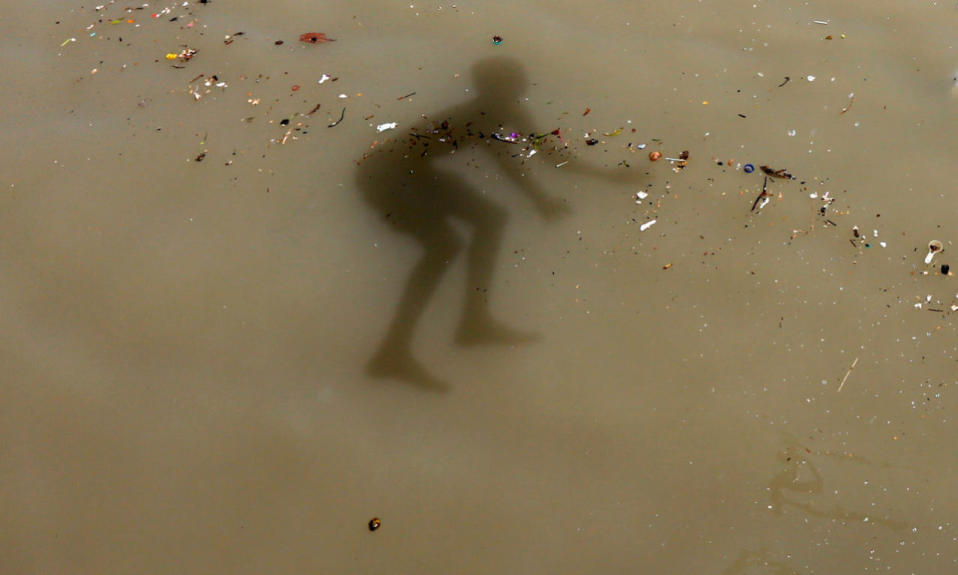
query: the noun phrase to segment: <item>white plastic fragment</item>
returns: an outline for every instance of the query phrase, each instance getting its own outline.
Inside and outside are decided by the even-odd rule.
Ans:
[[[935,255],[943,249],[943,246],[941,242],[937,240],[931,240],[928,245],[928,252],[924,260],[924,264],[931,264],[932,261]]]
[[[813,75],[807,75],[806,77],[807,81],[811,82],[815,81],[816,77]]]
[[[377,132],[382,132],[388,130],[395,129],[399,123],[395,122],[392,122],[390,123],[385,123],[377,125]]]
[[[640,231],[645,231],[650,228],[650,227],[656,223],[656,219],[654,219],[640,225]]]
[[[643,191],[637,191],[636,196],[637,200],[643,200],[648,197],[649,194]]]
[[[324,73],[318,81],[318,84],[322,84],[332,78],[329,75]]]

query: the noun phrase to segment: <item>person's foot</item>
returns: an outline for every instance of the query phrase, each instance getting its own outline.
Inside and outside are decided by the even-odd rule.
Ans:
[[[517,330],[509,327],[491,318],[465,320],[456,331],[455,342],[460,345],[466,346],[475,345],[514,345],[536,341],[542,338],[539,334]]]
[[[448,384],[435,377],[418,361],[412,355],[408,350],[399,351],[381,350],[368,363],[365,370],[367,374],[375,378],[394,379],[401,382],[436,391],[448,391]]]

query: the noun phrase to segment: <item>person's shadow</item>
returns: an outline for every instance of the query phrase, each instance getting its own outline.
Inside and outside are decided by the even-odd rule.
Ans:
[[[537,340],[537,335],[516,329],[494,319],[489,309],[490,290],[507,214],[503,207],[487,199],[463,178],[435,166],[437,159],[480,148],[506,178],[527,196],[545,219],[553,219],[571,210],[565,202],[545,194],[532,178],[523,175],[523,162],[533,149],[531,141],[551,139],[549,132],[530,138],[531,120],[519,100],[528,85],[522,66],[513,58],[497,57],[482,60],[472,67],[474,98],[406,129],[406,133],[375,148],[358,162],[357,183],[367,203],[399,232],[413,236],[424,250],[411,272],[388,331],[365,369],[372,377],[387,378],[436,390],[446,390],[446,384],[436,377],[412,355],[412,340],[417,326],[446,269],[457,254],[465,249],[468,260],[465,303],[454,341],[462,346],[492,344],[512,345]],[[465,221],[473,230],[467,241],[452,227],[451,219]]]

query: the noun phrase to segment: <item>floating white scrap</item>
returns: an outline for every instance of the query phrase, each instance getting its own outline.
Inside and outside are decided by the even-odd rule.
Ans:
[[[381,132],[397,128],[398,122],[392,122],[390,123],[385,123],[377,125],[377,132]]]
[[[650,228],[650,227],[656,223],[656,219],[654,219],[640,225],[640,231],[645,231]]]
[[[643,191],[638,191],[636,194],[636,203],[640,203],[642,199],[643,200],[648,197],[649,194]]]
[[[943,245],[940,241],[936,240],[931,240],[928,245],[928,252],[924,260],[924,264],[931,264],[933,259],[935,255],[943,250]]]
[[[327,81],[331,79],[331,76],[328,75],[324,73],[318,81],[318,84],[322,84]]]

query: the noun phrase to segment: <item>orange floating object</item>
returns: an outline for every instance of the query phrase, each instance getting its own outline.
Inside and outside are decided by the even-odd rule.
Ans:
[[[649,158],[651,161],[655,161],[659,160],[662,156],[661,152],[655,151],[654,151],[649,154]]]
[[[300,41],[313,44],[320,43],[330,42],[335,40],[327,37],[324,33],[305,33],[299,36]]]

